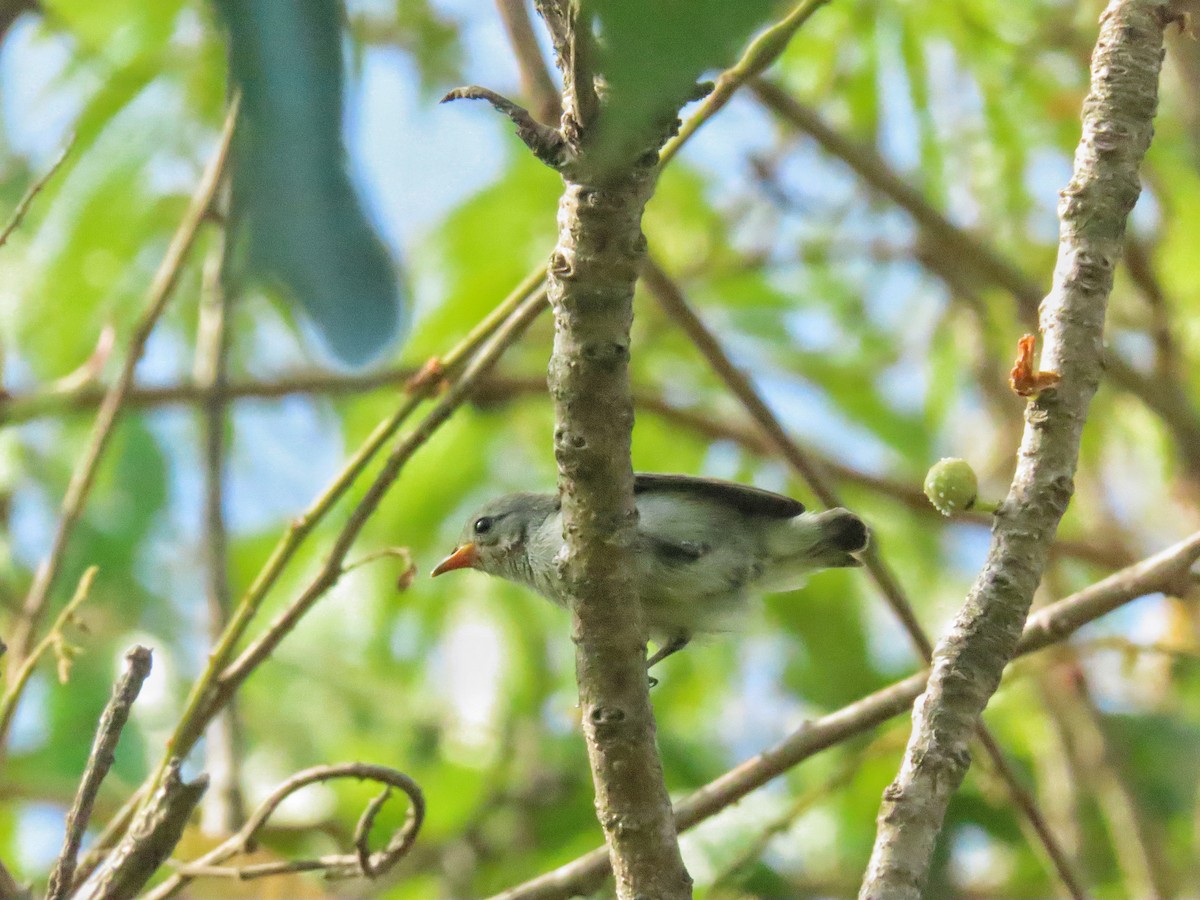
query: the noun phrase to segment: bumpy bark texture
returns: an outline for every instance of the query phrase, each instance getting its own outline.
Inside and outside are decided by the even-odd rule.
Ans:
[[[859,898],[919,898],[949,799],[961,782],[970,761],[968,745],[978,719],[1015,650],[1055,531],[1071,495],[1082,428],[1101,373],[1103,321],[1126,222],[1140,191],[1138,168],[1151,140],[1168,5],[1160,0],[1114,0],[1101,17],[1101,33],[1093,55],[1091,89],[1083,107],[1083,135],[1075,155],[1074,176],[1060,197],[1060,244],[1052,291],[1042,303],[1041,324],[1045,337],[1041,368],[1061,373],[1061,383],[1029,403],[1016,472],[1009,494],[997,513],[989,556],[949,634],[937,648],[928,687],[914,708],[913,731],[900,772],[883,796],[875,845]]]
[[[559,242],[550,264],[549,294],[556,316],[556,339],[549,372],[556,413],[555,450],[559,465],[567,550],[560,563],[572,600],[581,706],[595,782],[597,808],[612,853],[619,897],[690,897],[689,881],[678,852],[674,822],[654,742],[654,723],[648,699],[641,614],[632,586],[629,552],[637,521],[633,497],[630,440],[633,416],[628,367],[633,288],[645,245],[640,226],[642,208],[652,189],[653,168],[640,164],[608,184],[589,185],[567,180],[559,211]]]
[[[534,0],[549,31],[563,79],[561,124],[557,130],[536,122],[524,109],[487,89],[474,86],[453,90],[445,99],[485,99],[515,122],[518,135],[537,157],[561,173],[565,185],[558,212],[558,242],[548,265],[547,292],[555,313],[556,332],[549,372],[555,411],[554,447],[558,464],[565,546],[558,562],[572,612],[580,701],[595,789],[597,815],[605,833],[620,899],[629,900],[688,900],[692,885],[679,851],[674,819],[657,751],[645,655],[646,635],[633,585],[631,551],[637,523],[630,455],[634,411],[628,372],[634,286],[646,248],[640,219],[654,186],[660,148],[678,127],[675,110],[665,110],[659,133],[631,137],[636,150],[621,159],[599,147],[595,126],[606,110],[591,67],[595,50],[589,14],[571,0]]]

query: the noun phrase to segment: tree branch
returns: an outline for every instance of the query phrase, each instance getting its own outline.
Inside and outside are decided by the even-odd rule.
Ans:
[[[1150,141],[1161,65],[1164,4],[1158,0],[1114,0],[1101,18],[1101,34],[1093,60],[1092,87],[1084,107],[1084,126],[1071,183],[1062,194],[1060,251],[1053,290],[1043,303],[1042,323],[1046,339],[1041,367],[1061,374],[1061,382],[1029,403],[1017,470],[1008,496],[998,510],[989,556],[949,634],[939,643],[928,688],[914,710],[913,731],[900,773],[884,795],[875,845],[860,897],[919,898],[947,805],[969,766],[968,740],[1015,649],[1055,531],[1071,495],[1082,427],[1100,378],[1104,316],[1127,217],[1139,193],[1138,167]]]
[[[226,403],[244,399],[274,399],[298,395],[353,396],[406,385],[420,370],[405,366],[371,373],[301,372],[268,380],[246,379],[229,382],[219,394]],[[680,426],[710,440],[734,442],[749,451],[764,456],[778,456],[776,446],[751,423],[708,415],[701,411],[669,403],[651,388],[633,387],[634,409]],[[948,520],[933,508],[918,483],[859,470],[806,449],[835,480],[850,483],[897,501],[909,509],[942,524],[961,523],[991,527],[991,514],[969,511]],[[0,421],[11,423],[60,412],[80,411],[100,403],[105,389],[91,386],[69,395],[53,396],[31,394],[0,397]],[[517,399],[546,396],[544,377],[492,373],[477,382],[469,401],[484,411]],[[1117,543],[1057,538],[1052,548],[1055,553],[1107,568],[1129,564],[1134,560],[1128,548]],[[171,405],[193,405],[205,402],[205,392],[194,384],[132,387],[125,408],[149,409]]]
[[[224,395],[230,339],[228,326],[231,304],[227,281],[228,231],[221,227],[204,267],[193,379],[205,396],[200,409],[204,487],[202,537],[209,640],[215,646],[226,626],[232,606],[229,570],[228,541],[224,507],[228,417]],[[205,768],[211,780],[201,808],[201,830],[209,835],[224,836],[237,830],[245,819],[241,785],[241,724],[236,703],[232,699],[220,716],[214,720],[205,745]],[[228,189],[221,205],[228,207]]]
[[[87,449],[76,465],[65,495],[50,551],[39,566],[12,631],[8,664],[10,675],[15,672],[29,651],[50,601],[50,592],[60,571],[68,544],[81,517],[99,467],[132,383],[134,371],[150,335],[171,296],[201,225],[210,208],[226,164],[237,115],[236,100],[230,108],[218,146],[194,194],[188,209],[149,288],[146,306],[136,326],[118,378],[106,394],[92,429]]]
[[[518,64],[522,92],[529,102],[537,119],[543,122],[557,122],[561,115],[561,98],[547,68],[530,19],[526,0],[496,0],[496,4]]]
[[[180,867],[174,875],[145,895],[144,900],[166,900],[198,877],[220,877],[247,880],[308,871],[322,872],[328,879],[374,878],[387,872],[405,856],[414,844],[425,817],[425,799],[419,785],[406,774],[388,767],[363,763],[316,766],[293,775],[273,790],[238,831],[207,854]],[[308,859],[280,860],[237,867],[220,865],[235,855],[252,852],[257,846],[258,837],[276,810],[289,796],[309,785],[347,778],[376,781],[386,786],[386,792],[369,803],[356,830],[356,853],[337,854]],[[371,853],[367,845],[371,823],[394,787],[409,797],[409,810],[404,823],[379,852]]]
[[[115,749],[132,707],[151,668],[151,650],[141,646],[135,646],[125,653],[125,670],[114,689],[113,693],[101,716],[92,748],[72,806],[67,817],[63,847],[50,874],[46,900],[62,900],[71,891],[77,857],[99,788],[115,760]]]
[[[140,890],[169,856],[178,843],[190,817],[207,787],[207,777],[202,775],[190,783],[185,783],[180,776],[181,759],[173,758],[169,764],[160,783],[145,806],[137,815],[125,835],[104,861],[72,896],[72,900],[129,900]]]
[[[7,223],[0,232],[0,247],[4,246],[12,234],[20,225],[37,195],[42,191],[66,160],[75,143],[75,135],[71,134],[65,146],[43,175],[33,183],[19,201]],[[0,39],[3,34],[3,27],[4,12],[0,10]]]
[[[989,244],[952,223],[898,173],[894,172],[877,152],[838,133],[815,112],[768,79],[753,80],[751,87],[762,104],[799,130],[816,140],[826,151],[842,160],[871,188],[903,208],[921,228],[929,248],[919,256],[926,265],[932,257],[940,261],[953,260],[953,265],[932,269],[954,288],[953,270],[967,269],[1009,293],[1016,303],[1019,315],[1030,326],[1037,322],[1041,293],[1038,284]],[[1178,382],[1149,378],[1109,349],[1102,356],[1106,379],[1135,396],[1164,421],[1175,441],[1181,462],[1190,479],[1200,485],[1200,415]]]
[[[643,272],[646,284],[667,315],[683,329],[727,388],[743,405],[782,458],[800,475],[828,509],[843,505],[834,485],[818,461],[791,439],[783,425],[773,414],[748,377],[735,366],[716,338],[689,306],[680,287],[648,257]],[[999,744],[981,721],[978,736],[1013,801],[1028,821],[1047,855],[1056,874],[1076,900],[1081,900],[1085,895],[1079,876],[1049,827],[1034,798],[1024,787],[1007,761]],[[876,539],[861,555],[867,571],[906,632],[922,660],[927,663],[931,660],[933,647],[903,589],[883,559]]]
[[[830,714],[804,724],[780,742],[724,774],[675,805],[676,826],[681,832],[712,816],[816,753],[867,732],[891,718],[910,710],[929,678],[929,672],[919,672]],[[1171,592],[1184,588],[1190,579],[1189,570],[1200,557],[1200,531],[1188,538],[1073,595],[1041,609],[1030,617],[1017,648],[1017,655],[1028,655],[1065,639],[1081,627],[1138,598],[1158,592]],[[610,870],[606,848],[600,847],[555,870],[496,895],[492,900],[560,900],[597,891]]]

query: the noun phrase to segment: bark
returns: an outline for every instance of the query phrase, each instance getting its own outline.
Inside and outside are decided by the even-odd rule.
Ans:
[[[623,176],[595,186],[567,177],[559,211],[560,238],[550,265],[549,293],[558,326],[549,373],[556,414],[555,447],[560,473],[566,546],[561,565],[571,601],[581,707],[596,791],[596,806],[613,859],[619,897],[690,897],[690,881],[679,854],[674,822],[657,752],[644,657],[645,635],[631,579],[630,549],[637,522],[630,455],[633,410],[628,368],[633,288],[645,245],[640,227],[641,211],[653,187],[653,167],[639,164]]]
[[[602,117],[604,100],[594,88],[592,24],[579,4],[562,0],[536,0],[535,6],[548,27],[563,80],[561,125],[557,130],[541,125],[521,107],[485,88],[471,86],[454,90],[445,99],[484,99],[514,122],[519,137],[539,159],[559,171],[565,184],[558,212],[559,237],[547,270],[547,294],[555,314],[556,332],[548,379],[555,409],[554,447],[559,470],[565,545],[558,561],[567,604],[572,611],[580,701],[596,796],[596,809],[612,859],[618,897],[684,900],[691,897],[691,882],[679,852],[675,823],[657,751],[645,656],[646,635],[632,579],[631,551],[637,523],[630,456],[634,406],[628,370],[634,287],[646,249],[640,218],[653,191],[661,147],[679,126],[670,109],[659,133],[636,136],[632,153],[619,157],[598,138],[595,123]]]
[[[1055,532],[1071,495],[1082,428],[1101,373],[1103,322],[1116,262],[1121,258],[1126,220],[1140,190],[1138,167],[1152,136],[1167,6],[1158,0],[1115,0],[1101,17],[1101,33],[1093,56],[1091,89],[1084,105],[1083,134],[1076,154],[1074,175],[1060,200],[1060,245],[1052,292],[1042,303],[1041,322],[1045,338],[1041,369],[1060,373],[1061,383],[1029,402],[1016,473],[1007,498],[997,512],[989,556],[949,634],[937,648],[929,684],[914,708],[913,731],[900,772],[883,796],[875,845],[859,898],[919,898],[948,803],[970,762],[968,745],[981,713],[1015,650]]]

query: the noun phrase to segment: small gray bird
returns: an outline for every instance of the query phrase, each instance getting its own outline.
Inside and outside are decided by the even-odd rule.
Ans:
[[[807,514],[799,501],[770,491],[719,480],[677,474],[635,474],[634,490],[639,519],[633,553],[636,568],[635,583],[650,636],[659,646],[648,667],[684,647],[696,632],[725,630],[740,612],[750,594],[789,591],[801,586],[806,575],[819,569],[862,565],[853,554],[867,548],[870,533],[861,518],[842,508]],[[492,500],[469,519],[457,548],[431,572],[434,577],[455,569],[472,568],[530,587],[561,607],[567,605],[555,562],[564,543],[560,499],[553,494],[515,493]]]

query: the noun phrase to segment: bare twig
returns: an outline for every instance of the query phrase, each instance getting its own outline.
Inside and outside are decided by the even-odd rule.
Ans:
[[[705,820],[816,753],[868,731],[891,718],[908,711],[925,686],[929,672],[920,672],[814,721],[808,722],[777,744],[727,772],[676,805],[676,826],[681,832]],[[1200,556],[1200,531],[1184,540],[1030,616],[1016,653],[1029,654],[1065,639],[1082,626],[1138,598],[1161,591],[1169,592],[1178,588]],[[492,900],[559,900],[596,891],[609,872],[608,855],[603,846],[563,866],[495,896]]]
[[[129,900],[145,885],[176,847],[192,813],[200,801],[207,786],[207,778],[203,775],[190,783],[185,783],[180,776],[181,759],[175,758],[170,761],[160,783],[121,840],[104,861],[72,896],[72,900]]]
[[[79,850],[99,788],[115,760],[115,749],[132,707],[151,668],[151,652],[147,647],[135,646],[125,653],[125,668],[100,719],[95,738],[76,796],[67,817],[63,847],[50,874],[46,897],[50,900],[62,900],[71,890]]]
[[[530,19],[526,0],[496,0],[496,4],[518,64],[522,92],[527,99],[537,119],[543,122],[557,122],[561,114],[561,101],[556,87],[547,68]]]
[[[954,270],[966,269],[1011,294],[1021,317],[1030,327],[1037,323],[1042,292],[1037,283],[986,242],[953,224],[901,175],[893,171],[877,152],[838,133],[815,112],[770,80],[756,78],[751,87],[766,107],[819,143],[826,151],[842,160],[870,187],[904,209],[922,229],[925,248],[920,260],[954,260],[954,265],[932,270],[953,287]],[[1150,379],[1114,352],[1105,350],[1103,360],[1106,379],[1134,395],[1163,420],[1175,440],[1182,465],[1190,478],[1200,484],[1200,415],[1177,380]]]
[[[371,373],[304,372],[268,380],[231,381],[219,394],[227,403],[239,399],[273,399],[299,395],[349,396],[404,386],[419,371],[408,366]],[[778,455],[774,444],[752,424],[672,404],[650,389],[634,386],[634,404],[638,412],[652,415],[709,439],[735,442],[751,452],[769,456]],[[963,511],[949,521],[931,506],[919,483],[870,473],[807,449],[835,480],[855,485],[894,500],[940,524],[959,523],[991,527],[991,514]],[[63,411],[83,410],[103,399],[103,388],[91,387],[57,403],[43,395],[16,395],[0,399],[0,419],[11,423]],[[544,377],[492,373],[479,381],[470,401],[484,410],[521,397],[545,397]],[[1057,538],[1053,552],[1104,567],[1128,565],[1134,560],[1129,549],[1109,541],[1101,543]],[[153,387],[133,387],[125,407],[138,409],[172,405],[193,405],[205,402],[205,393],[193,383]]]
[[[26,657],[13,675],[0,703],[0,759],[3,758],[8,734],[18,704],[27,683],[40,659],[50,650],[62,642],[65,630],[80,606],[89,596],[91,587],[98,570],[94,565],[87,569],[80,578],[73,596],[60,613],[46,635]]]
[[[20,225],[37,195],[43,190],[54,175],[64,163],[75,143],[75,135],[71,134],[68,139],[63,149],[51,164],[44,174],[33,183],[19,201],[9,220],[0,232],[0,247],[4,246],[11,235]]]
[[[245,880],[299,872],[318,871],[330,878],[376,877],[387,872],[404,857],[414,844],[424,819],[426,802],[419,785],[403,772],[383,766],[361,763],[317,766],[295,774],[275,788],[247,820],[240,830],[211,851],[193,862],[180,866],[174,875],[144,896],[143,900],[166,900],[197,877],[221,877]],[[259,836],[280,804],[297,791],[309,785],[346,778],[375,781],[387,786],[385,792],[369,803],[355,830],[356,853],[329,855],[311,859],[281,860],[238,867],[220,865],[233,856],[255,850]],[[409,799],[409,810],[404,824],[388,841],[383,849],[374,853],[364,852],[371,824],[393,787],[403,792]]]
[[[218,146],[193,196],[187,211],[150,286],[146,306],[136,326],[118,378],[106,394],[92,429],[87,449],[75,466],[63,503],[50,550],[39,566],[12,631],[10,642],[9,673],[15,672],[29,651],[50,601],[50,593],[61,568],[67,546],[82,515],[104,452],[108,445],[133,380],[134,371],[148,339],[171,295],[202,223],[210,208],[226,164],[237,115],[236,100],[230,108]]]
[[[230,335],[228,325],[232,303],[227,282],[228,233],[224,227],[216,235],[204,269],[197,335],[194,380],[198,388],[207,394],[202,404],[200,429],[203,441],[204,500],[202,536],[209,639],[214,644],[219,641],[228,620],[232,604],[224,504],[224,491],[227,445],[227,403],[223,394],[226,384]],[[207,834],[221,837],[237,830],[245,819],[241,785],[241,725],[237,703],[233,699],[213,722],[205,746],[205,767],[211,780],[201,808],[201,829]],[[228,208],[228,188],[221,205]]]
[[[1085,672],[1073,659],[1065,658],[1050,668],[1045,677],[1053,681],[1043,693],[1053,714],[1063,720],[1063,730],[1067,737],[1067,748],[1075,760],[1074,770],[1093,787],[1100,812],[1107,822],[1110,842],[1123,875],[1128,896],[1157,900],[1171,896],[1164,864],[1158,849],[1161,844],[1151,833],[1134,795],[1122,773],[1122,767],[1105,732],[1101,716],[1090,699]]]
[[[242,665],[233,670],[231,659],[266,597],[299,548],[371,462],[375,455],[425,399],[439,392],[439,382],[426,379],[413,386],[394,414],[378,425],[326,489],[291,524],[238,604],[218,646],[211,652],[205,670],[194,683],[168,746],[171,753],[187,753],[222,706],[250,672],[278,643],[295,624],[295,616],[307,609],[324,593],[312,584],[273,626],[241,658]],[[460,380],[462,389],[444,394],[429,416],[408,439],[414,451],[446,420],[455,407],[469,399],[469,387],[486,372],[498,353],[546,307],[544,297],[538,289],[545,269],[535,271],[443,357],[430,363],[447,377],[469,363]],[[124,829],[166,770],[165,760],[156,774],[127,802],[89,853],[89,861],[96,864]],[[363,523],[356,514],[345,526],[359,531]],[[498,329],[505,328],[505,340],[497,344],[493,339]],[[382,495],[372,493],[362,502],[378,503]],[[228,665],[237,677],[220,678]],[[521,320],[515,333],[512,328],[513,320]],[[476,365],[486,353],[486,365]],[[343,557],[349,544],[338,548]]]
[[[830,0],[800,0],[784,18],[761,33],[754,39],[737,63],[723,72],[717,79],[713,90],[704,100],[698,110],[683,123],[678,134],[664,146],[660,154],[660,167],[665,166],[700,127],[720,111],[743,85],[762,73],[780,57],[794,36],[816,11]]]
[[[1008,497],[999,508],[988,558],[949,634],[939,643],[927,691],[914,710],[914,728],[900,773],[883,796],[874,851],[862,885],[860,897],[919,897],[947,806],[969,766],[968,741],[1016,646],[1055,531],[1071,495],[1083,423],[1100,378],[1104,316],[1126,219],[1139,193],[1138,167],[1151,139],[1161,61],[1164,5],[1158,0],[1116,0],[1105,10],[1093,63],[1092,87],[1084,108],[1084,134],[1077,152],[1074,178],[1062,194],[1060,251],[1054,288],[1042,305],[1042,324],[1046,340],[1041,367],[1061,374],[1061,383],[1029,402],[1017,469]]]
[[[827,508],[842,506],[835,486],[817,460],[792,439],[745,374],[737,369],[716,338],[690,307],[678,285],[648,257],[643,274],[648,288],[665,312],[689,337],[727,388],[743,405],[778,453],[806,482]],[[1001,748],[984,725],[979,723],[978,736],[1015,803],[1030,824],[1058,876],[1073,897],[1081,900],[1084,896],[1080,878],[1046,822],[1034,798],[1024,787],[1008,763]],[[905,630],[921,658],[927,663],[932,659],[933,647],[903,589],[883,560],[876,539],[861,556],[867,571]]]

